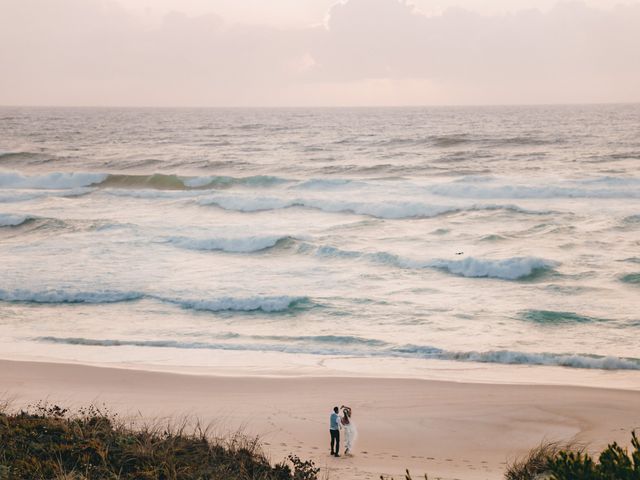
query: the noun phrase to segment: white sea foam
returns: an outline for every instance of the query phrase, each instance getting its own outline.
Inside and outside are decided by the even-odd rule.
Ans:
[[[260,251],[274,247],[279,242],[284,241],[292,237],[286,236],[271,235],[273,236],[254,236],[230,238],[221,237],[215,238],[170,237],[165,240],[178,247],[193,250],[202,250],[206,251],[213,250],[217,250],[235,253],[248,253]]]
[[[481,199],[529,199],[574,198],[640,198],[640,191],[637,186],[620,183],[612,183],[609,187],[595,188],[590,188],[582,186],[564,185],[525,185],[521,184],[497,185],[470,183],[457,183],[439,184],[426,187],[427,191],[433,194],[446,197]]]
[[[515,280],[527,277],[538,271],[550,269],[557,266],[557,262],[534,257],[516,257],[498,260],[492,259],[478,259],[471,257],[460,260],[437,260],[427,263],[428,266],[445,270],[453,274],[460,275],[466,277],[486,277],[503,279],[508,280]]]
[[[117,291],[111,290],[81,291],[57,289],[39,290],[16,289],[12,290],[0,289],[0,301],[10,302],[58,304],[79,303],[98,304],[123,302],[147,298],[177,305],[186,309],[216,312],[225,311],[247,311],[282,312],[301,304],[309,302],[308,297],[280,296],[221,297],[198,299],[183,298],[157,295],[134,291]]]
[[[102,182],[107,178],[107,174],[89,173],[61,172],[29,176],[13,172],[2,172],[0,175],[0,188],[27,189],[47,189],[51,190],[62,189],[68,189],[80,187],[87,187]]]
[[[422,202],[396,201],[364,202],[341,200],[334,200],[326,198],[305,198],[255,197],[248,197],[232,195],[222,196],[215,195],[199,200],[199,204],[204,206],[211,205],[228,210],[244,212],[256,212],[297,207],[309,208],[331,213],[349,213],[387,219],[430,218],[449,213],[454,213],[462,211],[482,211],[506,210],[528,214],[540,214],[553,213],[549,211],[538,211],[521,208],[515,205],[481,204],[476,204],[468,206],[435,205]]]
[[[48,303],[48,304],[81,303],[99,304],[106,303],[114,303],[134,300],[142,298],[144,296],[141,292],[104,290],[92,291],[73,291],[57,289],[42,290],[36,291],[24,289],[6,290],[0,288],[0,301],[11,302]]]
[[[253,296],[244,298],[232,297],[224,297],[209,299],[192,299],[161,297],[153,297],[162,301],[175,304],[183,308],[188,309],[203,311],[219,312],[224,311],[233,311],[246,312],[253,311],[276,312],[282,312],[309,300],[305,297],[281,296]]]
[[[558,366],[585,369],[620,370],[640,370],[640,360],[610,356],[603,356],[572,354],[530,353],[502,350],[498,351],[478,352],[444,352],[438,357],[447,360],[455,360],[488,363],[534,365]]]
[[[470,257],[459,260],[436,259],[432,260],[420,260],[410,259],[386,252],[366,253],[362,252],[345,250],[330,246],[323,246],[315,247],[311,244],[303,243],[298,250],[302,253],[313,253],[319,256],[354,259],[362,259],[377,263],[395,266],[400,268],[415,269],[431,268],[444,270],[452,274],[468,277],[478,277],[496,278],[506,280],[516,280],[528,277],[537,272],[554,268],[558,263],[553,261],[535,257],[515,257],[503,259],[481,259]]]
[[[640,370],[640,359],[592,355],[553,353],[534,353],[504,350],[488,351],[449,351],[430,346],[408,345],[380,349],[375,346],[384,346],[385,343],[360,342],[356,351],[350,341],[346,343],[341,339],[333,345],[324,345],[320,348],[316,343],[328,343],[322,341],[316,342],[314,337],[298,337],[308,341],[304,343],[291,343],[287,337],[264,337],[263,340],[275,340],[279,343],[239,343],[162,340],[143,340],[98,339],[78,337],[62,337],[47,336],[34,338],[35,341],[75,345],[113,347],[128,346],[162,348],[279,352],[293,354],[332,355],[348,356],[353,355],[361,356],[419,358],[427,360],[440,360],[466,362],[489,363],[508,365],[529,365],[563,367],[579,369],[612,370]],[[223,338],[238,338],[229,336]]]

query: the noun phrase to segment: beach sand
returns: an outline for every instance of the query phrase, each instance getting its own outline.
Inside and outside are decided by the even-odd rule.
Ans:
[[[73,408],[91,403],[104,404],[119,415],[138,421],[157,420],[178,422],[186,416],[214,423],[218,432],[222,433],[243,427],[246,433],[260,435],[271,461],[280,461],[290,452],[313,460],[333,479],[379,479],[381,473],[393,475],[398,479],[407,467],[417,476],[428,473],[430,478],[501,479],[507,461],[545,440],[568,440],[581,442],[596,450],[615,440],[627,445],[632,428],[640,426],[640,391],[561,386],[475,384],[413,379],[300,377],[238,377],[183,374],[53,363],[4,361],[0,362],[0,393],[17,408],[42,400]],[[352,406],[359,435],[353,457],[329,457],[328,419],[332,407],[342,403]]]

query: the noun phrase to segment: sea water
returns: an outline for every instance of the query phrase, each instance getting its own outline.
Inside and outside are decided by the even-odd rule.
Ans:
[[[345,373],[464,378],[537,378],[560,373],[569,379],[589,370],[600,383],[616,377],[640,386],[640,105],[460,108],[280,109],[176,109],[0,108],[0,357],[170,368],[187,367],[216,372],[235,365],[235,373],[337,374]]]

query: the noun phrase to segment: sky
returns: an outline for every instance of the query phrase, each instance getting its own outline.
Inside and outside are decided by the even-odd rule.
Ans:
[[[628,102],[640,102],[640,0],[216,0],[0,0],[0,105],[139,106],[343,106],[534,104]]]

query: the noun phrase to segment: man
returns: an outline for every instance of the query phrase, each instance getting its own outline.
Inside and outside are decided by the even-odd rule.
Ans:
[[[340,429],[340,422],[339,409],[336,405],[333,410],[333,412],[330,417],[330,425],[331,447],[331,455],[334,455],[335,457],[339,457]]]

